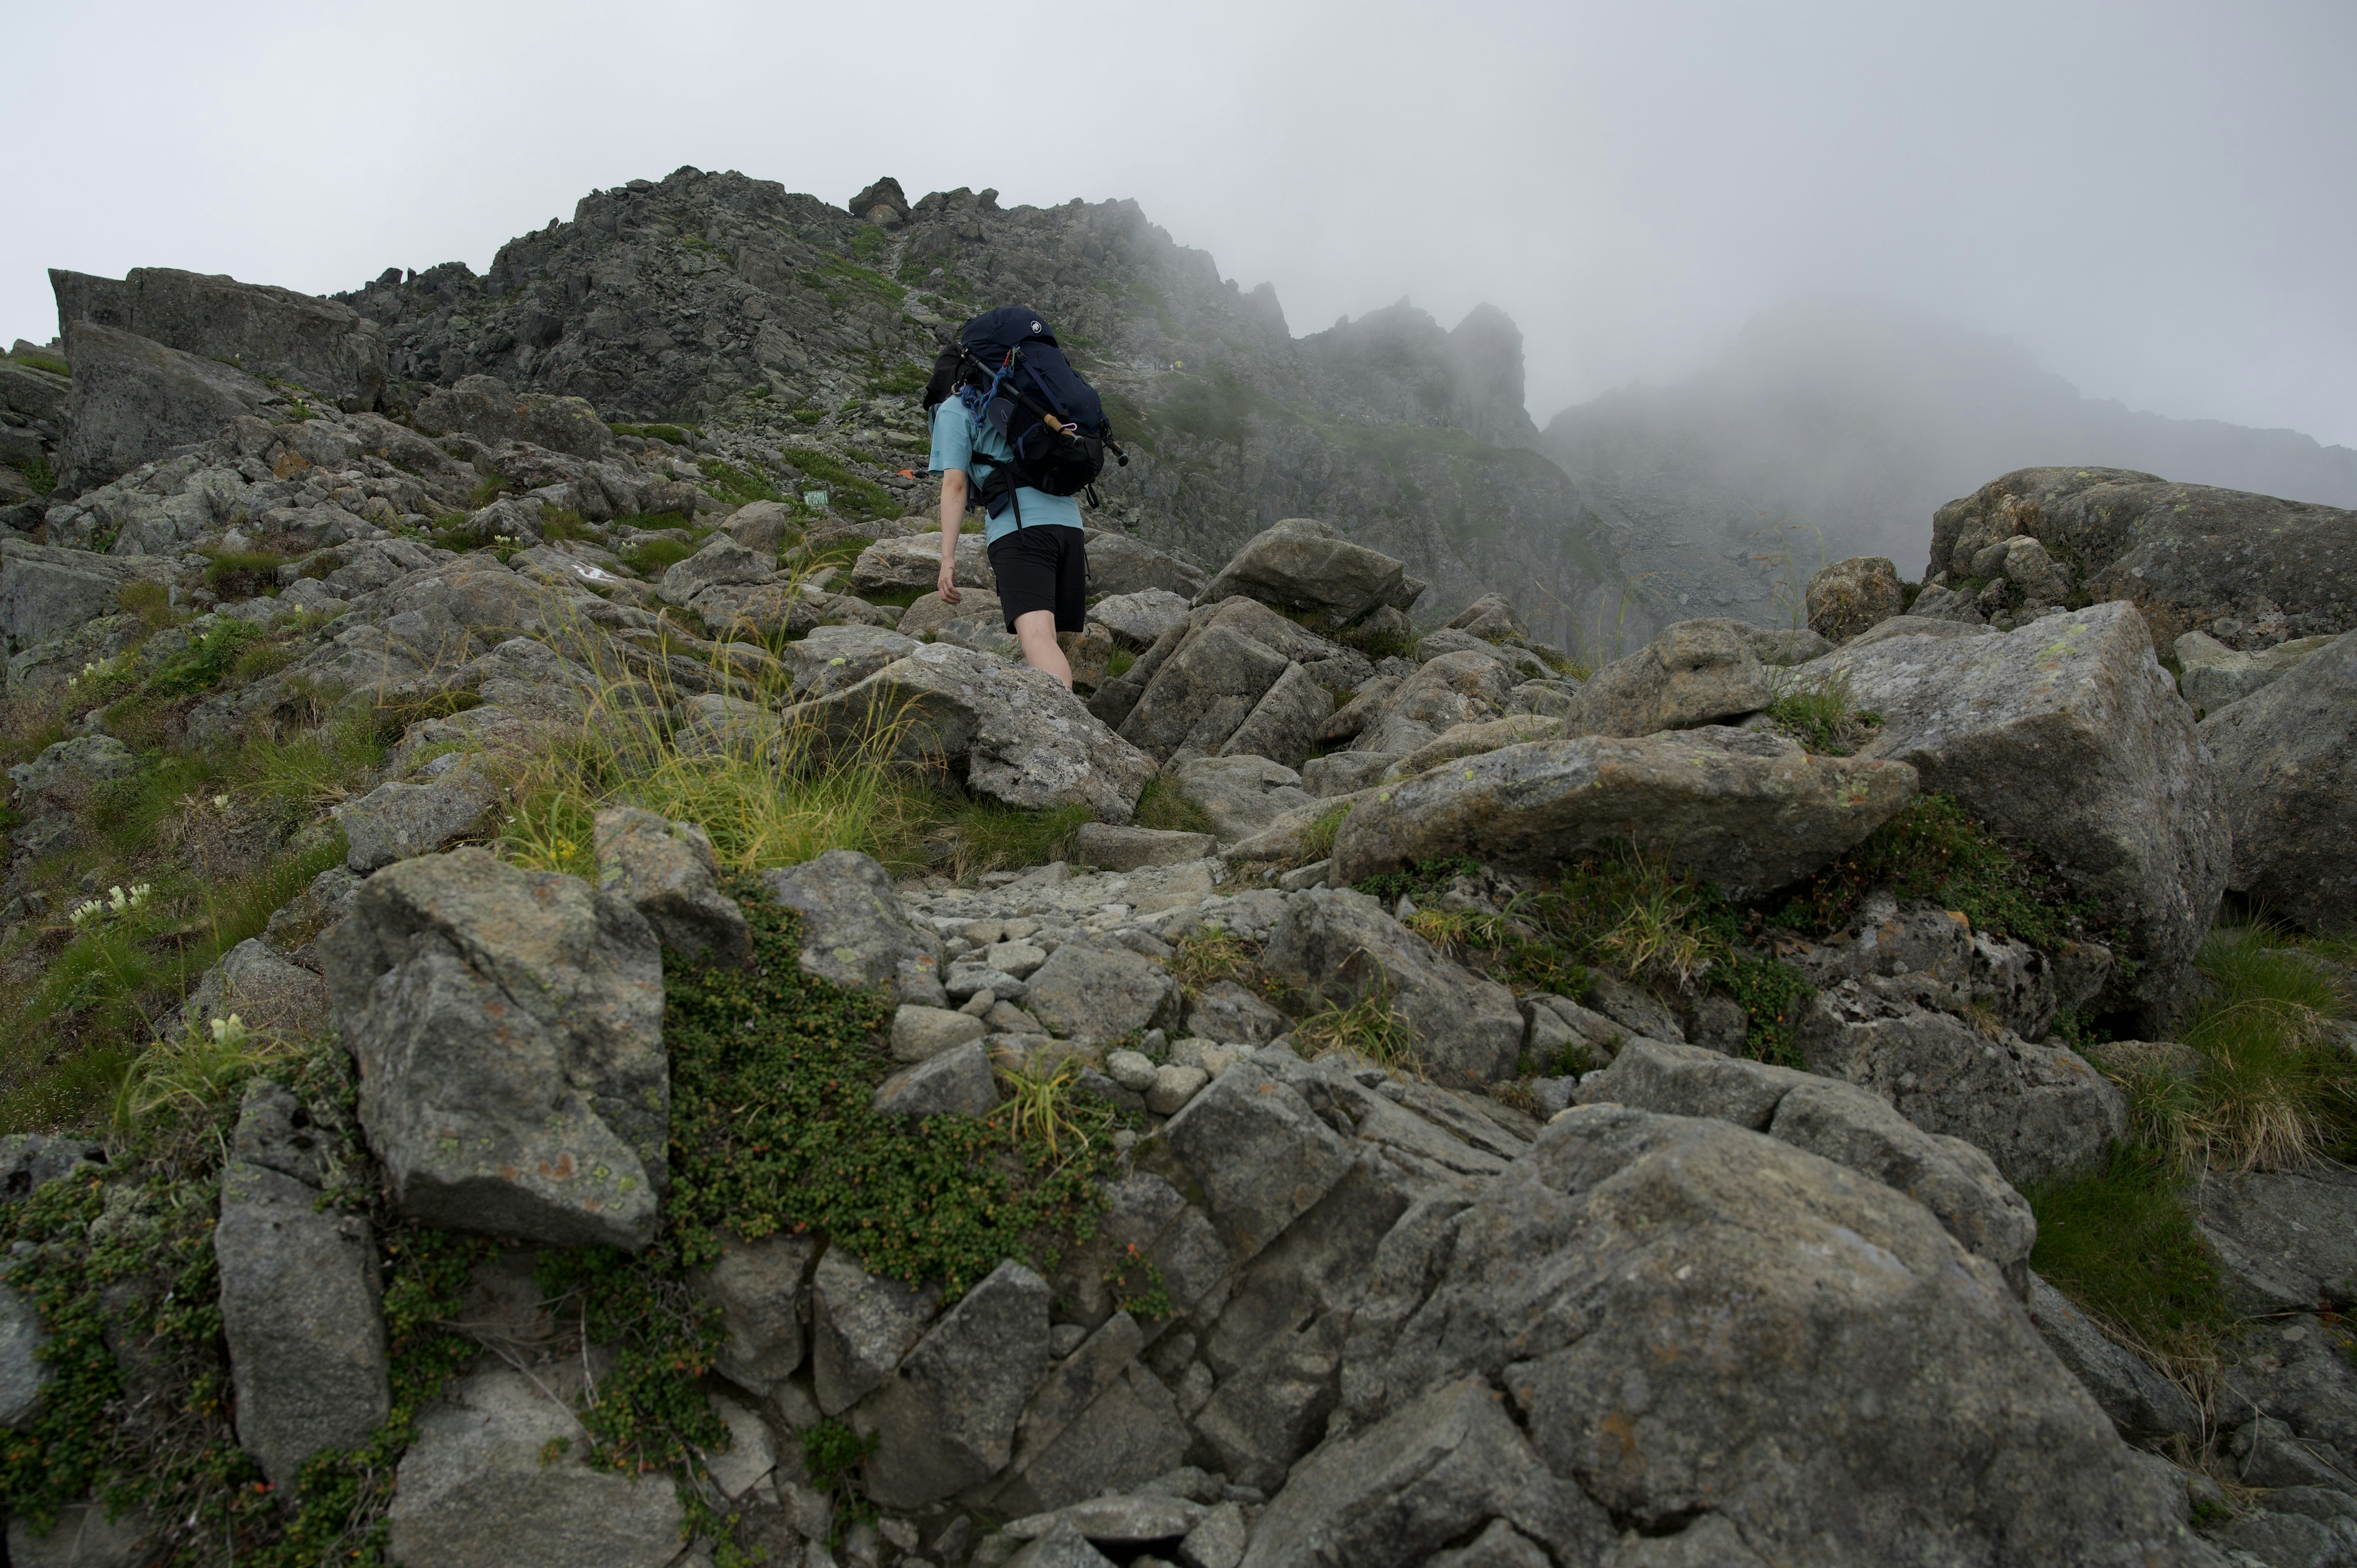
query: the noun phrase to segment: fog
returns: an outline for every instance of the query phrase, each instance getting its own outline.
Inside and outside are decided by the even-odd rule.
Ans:
[[[1211,4],[1044,8],[744,4],[43,5],[5,0],[0,126],[13,175],[0,241],[0,338],[54,334],[46,266],[119,275],[134,264],[175,265],[320,292],[352,287],[389,265],[485,264],[503,240],[570,212],[584,191],[685,165],[741,170],[837,201],[884,173],[909,190],[994,186],[1006,204],[1125,197],[1245,285],[1272,281],[1297,334],[1407,296],[1448,323],[1488,299],[1523,326],[1534,419],[1631,382],[1670,383],[1719,360],[1755,315],[1792,302],[1871,299],[2013,342],[2083,392],[2144,411],[2290,429],[2357,446],[2357,8],[2346,4],[2035,4],[1935,8],[1875,5]]]

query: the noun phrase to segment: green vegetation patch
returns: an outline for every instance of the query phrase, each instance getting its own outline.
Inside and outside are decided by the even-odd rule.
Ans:
[[[48,496],[54,491],[57,481],[53,467],[47,456],[37,456],[12,460],[8,465],[25,477],[38,496]]]
[[[1771,918],[1776,926],[1811,933],[1828,933],[1845,927],[1871,891],[1886,887],[1901,899],[1922,899],[1964,914],[1975,929],[2053,951],[2064,942],[2093,934],[2094,913],[2092,902],[2075,896],[2057,872],[2035,851],[1998,837],[1947,794],[1922,794],[1824,871]]]
[[[1878,713],[1858,709],[1846,672],[1837,670],[1828,676],[1809,684],[1786,682],[1766,711],[1770,719],[1810,751],[1840,757],[1853,754],[1868,732],[1882,723]]]
[[[1133,825],[1155,830],[1205,833],[1212,833],[1215,830],[1208,810],[1184,793],[1171,776],[1157,773],[1143,789],[1133,815]]]
[[[859,475],[834,456],[819,449],[797,446],[785,449],[784,458],[808,478],[824,483],[831,494],[830,507],[856,521],[898,516],[900,506],[883,487]]]
[[[911,1282],[938,1281],[953,1298],[1006,1258],[1039,1260],[1056,1236],[1088,1237],[1101,1203],[1094,1178],[1111,1164],[1114,1110],[1101,1101],[1075,1096],[1060,1112],[1065,1132],[1051,1151],[1046,1140],[1012,1138],[1006,1122],[950,1116],[911,1121],[876,1113],[871,1095],[894,1065],[876,1042],[888,1027],[892,1005],[881,992],[846,990],[801,972],[799,918],[747,883],[732,888],[752,925],[756,955],[750,967],[668,972],[664,1035],[673,1058],[673,1187],[668,1211],[684,1262],[716,1259],[723,1230],[750,1240],[784,1230],[821,1230],[858,1255],[870,1271]]]
[[[759,500],[786,501],[791,499],[778,488],[769,477],[756,469],[731,464],[717,457],[705,457],[697,464],[705,479],[705,489],[718,500],[729,506],[740,506]]]
[[[1087,806],[1077,804],[1047,811],[1028,811],[976,796],[943,802],[954,844],[951,871],[958,880],[969,880],[984,873],[1035,866],[1071,856],[1080,825],[1094,819]]]
[[[2198,1232],[2185,1201],[2184,1177],[2150,1149],[2126,1144],[2116,1147],[2100,1171],[2035,1188],[2029,1196],[2039,1225],[2030,1266],[2109,1332],[2166,1366],[2205,1360],[2233,1322],[2215,1261]]]

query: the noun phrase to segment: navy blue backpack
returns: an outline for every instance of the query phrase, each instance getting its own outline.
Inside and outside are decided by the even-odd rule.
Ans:
[[[1013,461],[1000,462],[976,452],[974,458],[992,470],[976,487],[976,498],[992,518],[1015,505],[1017,526],[1022,521],[1015,493],[1019,486],[1062,497],[1091,491],[1109,451],[1122,467],[1128,459],[1114,441],[1099,394],[1070,366],[1043,317],[1024,306],[1005,306],[984,313],[963,325],[956,343],[942,350],[924,402],[928,413],[960,387],[975,387],[981,419],[1007,443]]]

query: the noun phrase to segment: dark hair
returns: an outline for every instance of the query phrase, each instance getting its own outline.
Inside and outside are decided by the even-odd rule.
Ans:
[[[922,407],[929,418],[939,404],[948,400],[969,377],[963,370],[968,362],[962,348],[952,343],[939,353],[924,392]]]

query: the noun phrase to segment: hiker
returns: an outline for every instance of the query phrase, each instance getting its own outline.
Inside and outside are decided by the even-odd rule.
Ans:
[[[929,470],[941,476],[942,563],[937,584],[942,601],[954,606],[963,598],[954,580],[956,551],[964,512],[978,504],[985,513],[985,537],[1007,631],[1016,637],[1026,662],[1072,686],[1065,645],[1084,629],[1087,574],[1082,520],[1077,496],[1096,478],[1106,448],[1127,463],[1114,446],[1097,395],[1067,364],[1043,318],[1023,306],[1007,306],[978,315],[938,358],[924,400],[932,424]]]

